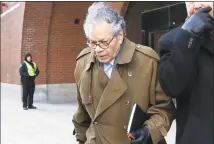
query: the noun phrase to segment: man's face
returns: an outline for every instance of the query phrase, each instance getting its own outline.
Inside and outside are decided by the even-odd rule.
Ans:
[[[28,62],[30,62],[32,58],[30,57],[32,56],[28,56],[27,59]]]
[[[107,24],[109,23],[102,21],[104,22],[99,22],[93,25],[90,37],[88,39],[88,43],[91,48],[93,53],[100,63],[108,63],[112,61],[117,55],[119,51],[120,47],[121,42],[122,44],[123,38],[123,34],[122,30],[118,36],[114,36],[112,32],[112,29],[111,24]]]
[[[187,13],[189,17],[199,10],[200,8],[211,7],[212,9],[209,13],[212,17],[213,15],[213,7],[214,3],[212,2],[186,2]]]

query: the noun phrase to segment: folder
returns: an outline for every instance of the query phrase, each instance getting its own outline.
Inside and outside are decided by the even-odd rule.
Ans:
[[[134,139],[133,135],[130,133],[132,132],[140,128],[140,126],[141,128],[147,119],[148,121],[148,117],[147,113],[142,110],[139,105],[135,103],[132,108],[132,109],[129,120],[127,130],[127,135],[130,140],[130,138]]]
[[[146,120],[148,120],[148,118],[147,113],[142,110],[139,105],[135,103],[133,106],[130,116],[127,129],[127,133],[129,133],[133,131],[138,129],[138,128],[142,127]]]

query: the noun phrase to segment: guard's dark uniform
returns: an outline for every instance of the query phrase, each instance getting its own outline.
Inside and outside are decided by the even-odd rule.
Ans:
[[[29,52],[25,57],[25,61],[23,62],[22,63],[20,67],[20,72],[21,80],[23,91],[22,102],[23,100],[23,106],[25,109],[28,105],[28,108],[32,108],[33,106],[33,97],[35,89],[35,79],[39,74],[39,70],[35,63],[31,61],[32,62],[28,62],[27,59],[27,57],[30,56],[32,58],[31,54]],[[28,71],[31,69],[34,71],[32,72]],[[33,73],[35,74],[32,74]]]

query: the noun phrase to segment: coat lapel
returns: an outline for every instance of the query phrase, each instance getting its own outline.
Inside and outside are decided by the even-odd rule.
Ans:
[[[107,109],[117,101],[123,94],[127,89],[127,85],[126,84],[122,79],[119,74],[117,70],[114,70],[112,73],[111,79],[109,81],[105,89],[104,90],[99,103],[97,107],[97,109],[95,115],[94,120]]]
[[[94,120],[100,115],[107,109],[116,102],[119,98],[123,96],[124,93],[127,89],[127,85],[126,84],[121,77],[117,69],[112,70],[112,74],[110,79],[106,87],[103,92],[96,110]],[[116,65],[121,65],[125,64],[130,63],[134,54],[135,50],[135,44],[125,38],[124,41],[123,46],[120,53],[117,62],[116,60]]]
[[[95,111],[93,105],[93,100],[91,94],[91,81],[92,77],[91,70],[92,65],[95,61],[94,56],[93,58],[93,54],[91,54],[91,56],[87,59],[87,63],[85,68],[82,73],[80,77],[80,82],[78,83],[80,92],[81,94],[81,98],[83,103],[90,109],[89,112],[90,117],[93,118],[95,113]]]

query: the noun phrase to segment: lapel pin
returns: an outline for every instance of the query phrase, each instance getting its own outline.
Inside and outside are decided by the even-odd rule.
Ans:
[[[130,101],[128,99],[126,102],[127,107],[129,105]]]
[[[132,77],[130,76],[132,76],[132,72],[129,71],[128,74],[128,76]]]

